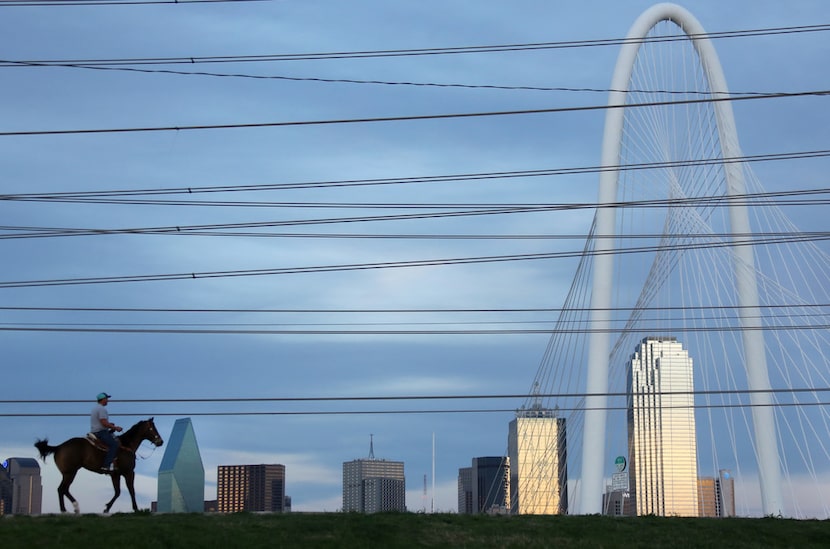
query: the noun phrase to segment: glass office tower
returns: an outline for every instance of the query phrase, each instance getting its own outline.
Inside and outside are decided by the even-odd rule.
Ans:
[[[694,409],[693,361],[675,337],[646,337],[639,343],[628,364],[628,425],[630,480],[630,491],[636,515],[679,516],[698,516],[698,493],[697,454]]]
[[[495,513],[504,512],[509,505],[509,498],[506,497],[509,492],[509,473],[508,458],[503,456],[494,457],[477,457],[472,459],[471,476],[471,489],[472,513]]]
[[[205,472],[190,417],[176,420],[167,445],[158,473],[158,495],[157,508],[158,512],[204,512]]]

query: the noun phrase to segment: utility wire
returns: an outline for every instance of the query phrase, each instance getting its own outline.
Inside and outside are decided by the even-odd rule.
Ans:
[[[527,397],[526,393],[520,394],[501,393],[497,394],[410,395],[315,396],[307,397],[260,397],[158,398],[116,399],[120,403],[277,403],[300,402],[356,402],[379,401],[474,400],[523,399]],[[830,391],[830,387],[785,387],[781,388],[757,389],[715,389],[684,391],[655,391],[649,394],[664,396],[679,396],[777,394],[821,393]],[[577,392],[549,393],[534,394],[535,397],[549,399],[574,399],[592,396],[621,397],[631,396],[629,392],[603,392],[599,393]],[[87,404],[89,399],[0,399],[0,405],[17,404]]]
[[[497,326],[502,327],[511,326],[556,325],[559,320],[491,320],[473,321],[389,321],[367,322],[139,322],[13,322],[9,321],[0,323],[0,327],[24,331],[29,328],[37,330],[41,328],[74,328],[107,330],[139,328],[166,329],[225,329],[230,330],[276,328],[316,328],[347,327],[351,328],[382,327],[389,329],[393,327],[454,326],[458,327],[465,326],[470,327]],[[796,319],[830,319],[830,313],[801,314],[776,312],[775,314],[764,314],[738,317],[734,315],[662,318],[641,316],[637,319],[639,323],[658,321],[671,325],[681,322],[731,321],[751,319],[772,320],[779,323],[785,319],[792,322]],[[620,318],[612,321],[613,324],[629,323],[629,319]],[[790,325],[790,327],[800,327],[803,325]],[[444,333],[435,330],[430,333]]]
[[[16,226],[0,226],[0,231],[9,231],[13,234],[0,234],[0,239],[45,238],[79,236],[133,234],[152,235],[230,236],[244,237],[261,236],[275,237],[279,234],[259,233],[212,232],[210,231],[237,231],[241,229],[258,229],[290,226],[411,220],[509,214],[566,211],[607,208],[621,209],[625,208],[700,207],[724,207],[739,205],[753,206],[814,205],[830,204],[830,199],[768,200],[772,198],[793,197],[829,193],[830,189],[815,189],[761,193],[753,193],[730,196],[673,198],[616,202],[607,204],[598,203],[526,204],[511,204],[493,208],[494,204],[480,205],[392,205],[393,208],[416,208],[421,209],[463,206],[474,209],[450,211],[397,214],[390,215],[267,221],[223,224],[186,225],[115,229],[71,228]],[[788,232],[784,233],[718,233],[725,237],[753,239],[759,236],[819,239],[826,235],[821,232]],[[545,239],[588,238],[588,235],[544,235]],[[679,235],[678,238],[716,238],[715,234],[704,233],[700,235]],[[390,235],[363,236],[363,238],[391,238]],[[631,235],[631,239],[655,237],[647,235]],[[440,235],[421,235],[421,238],[437,239]],[[590,235],[591,239],[610,238],[602,235]],[[303,207],[328,207],[313,203]],[[372,208],[372,205],[362,204],[361,208]],[[496,235],[505,240],[510,235]],[[544,238],[540,235],[529,235],[534,238]],[[467,237],[482,239],[483,235]],[[291,207],[300,207],[294,202]],[[315,238],[325,238],[323,234]]]
[[[164,412],[156,411],[151,414],[155,417],[174,416],[282,416],[383,415],[402,415],[476,413],[516,413],[522,410],[517,408],[467,408],[457,409],[408,409],[386,410],[300,410],[258,411],[220,411],[206,412],[202,411],[192,412],[183,411],[173,412]],[[830,402],[811,402],[731,403],[722,403],[662,405],[660,409],[739,409],[759,407],[787,408],[796,407],[830,406]],[[598,406],[586,407],[584,405],[570,406],[557,405],[559,412],[584,412],[589,410],[626,411],[628,406]],[[89,413],[0,413],[0,417],[87,417]],[[146,417],[148,413],[119,412],[120,417]]]
[[[347,264],[317,266],[201,272],[75,278],[40,280],[31,280],[0,282],[0,289],[31,287],[66,286],[138,282],[149,282],[282,275],[356,271],[382,269],[462,265],[519,261],[576,258],[601,255],[616,255],[636,253],[653,253],[663,251],[670,251],[779,244],[828,240],[828,235],[805,238],[801,237],[781,237],[765,239],[739,240],[727,242],[671,244],[601,250],[585,250],[562,252],[434,259],[390,262]]]
[[[263,2],[269,2],[274,0],[1,0],[0,7],[32,7],[97,6],[134,5],[173,4],[181,5],[186,4],[219,3],[240,3]]]
[[[80,129],[66,129],[7,131],[0,132],[0,137],[50,135],[69,135],[152,132],[231,129],[251,129],[256,128],[375,123],[471,118],[486,117],[597,111],[613,109],[671,106],[723,102],[729,101],[733,102],[763,99],[775,99],[805,97],[821,97],[830,95],[830,90],[817,90],[736,97],[724,96],[720,97],[634,103],[619,105],[597,105],[521,110],[416,115],[364,118],[246,123],[189,125],[179,126],[162,126]]]
[[[793,304],[769,304],[757,306],[728,305],[684,306],[612,307],[604,308],[582,307],[554,308],[464,308],[378,309],[374,308],[360,309],[312,309],[308,308],[298,309],[290,308],[274,309],[226,308],[163,308],[141,307],[92,307],[0,306],[0,310],[11,311],[89,312],[170,313],[213,313],[310,314],[343,314],[366,313],[376,314],[459,313],[513,313],[546,312],[560,313],[565,311],[579,313],[598,311],[624,312],[633,311],[730,311],[750,308],[775,310],[797,308],[830,308],[830,303],[819,303],[813,304],[795,303]]]
[[[348,187],[466,181],[589,174],[611,171],[624,172],[657,169],[668,169],[699,166],[714,166],[737,163],[747,163],[803,159],[822,158],[830,156],[830,149],[738,156],[734,157],[694,159],[639,163],[616,166],[593,166],[458,174],[365,179],[337,180],[246,185],[188,186],[184,187],[90,191],[68,191],[53,193],[28,193],[0,194],[0,200],[19,201],[55,201],[76,203],[97,198],[103,198],[184,194],[190,196],[194,194],[306,189],[313,188]],[[217,205],[272,205],[264,202],[225,202],[216,202]],[[189,204],[193,201],[181,202],[171,202],[172,205]],[[157,203],[166,206],[166,201]],[[812,191],[804,190],[806,194]],[[200,202],[208,205],[212,203]]]
[[[511,329],[507,328],[499,329],[338,329],[245,329],[169,328],[138,328],[104,327],[95,328],[71,327],[0,326],[0,332],[81,333],[139,334],[242,335],[371,335],[379,336],[422,335],[428,336],[445,335],[459,336],[464,335],[482,335],[486,336],[505,335],[596,334],[627,334],[631,329],[626,327],[616,328],[547,328],[533,329],[525,328]],[[781,331],[821,331],[830,329],[830,323],[818,324],[767,325],[763,326],[719,326],[705,327],[669,326],[637,327],[637,330],[653,333],[740,333],[748,331],[776,332]]]
[[[2,61],[8,66],[22,65],[29,63],[41,66],[59,66],[76,65],[93,66],[179,64],[297,61],[333,59],[375,58],[483,53],[536,50],[565,49],[684,41],[702,39],[719,39],[824,32],[830,30],[830,24],[817,24],[795,26],[762,28],[692,34],[688,35],[684,33],[661,36],[650,36],[639,38],[619,38],[489,45],[357,51],[282,54],[269,54],[234,56],[194,56],[143,58],[37,60]]]
[[[500,413],[515,413],[521,410],[514,408],[499,409],[494,408],[481,408],[477,409],[409,409],[387,410],[339,410],[273,411],[194,412],[189,411],[140,413],[132,412],[118,412],[120,417],[146,417],[150,414],[154,417],[210,416],[215,417],[240,416],[340,416],[363,415],[412,415]],[[660,409],[738,409],[760,407],[784,408],[797,407],[830,406],[830,402],[814,402],[789,402],[722,404],[715,403],[686,405],[662,405]],[[0,417],[52,417],[88,417],[89,413],[0,413]],[[589,410],[626,411],[628,406],[618,406],[590,407],[578,406],[568,407],[559,405],[558,409],[562,412],[583,412]]]
[[[408,87],[426,87],[491,90],[591,93],[600,93],[621,92],[711,96],[717,92],[694,90],[675,90],[659,89],[645,90],[637,89],[619,90],[608,88],[552,86],[507,85],[395,81],[368,79],[356,79],[288,76],[282,75],[263,75],[243,73],[223,73],[203,71],[188,71],[168,69],[156,69],[116,66],[89,66],[77,64],[67,64],[51,63],[41,64],[37,62],[15,61],[0,61],[0,68],[13,66],[73,68],[91,70],[128,72],[148,74],[159,74],[241,79],[347,84],[395,86]],[[775,92],[729,90],[732,96],[763,95]]]

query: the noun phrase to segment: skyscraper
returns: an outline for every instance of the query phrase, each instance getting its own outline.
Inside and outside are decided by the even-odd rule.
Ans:
[[[458,514],[473,514],[472,483],[472,467],[465,467],[463,468],[459,468],[458,479]]]
[[[472,459],[471,473],[472,503],[472,513],[483,513],[504,511],[509,503],[506,497],[509,492],[509,474],[508,458],[501,456],[495,457],[477,457]]]
[[[12,487],[10,478],[6,467],[7,461],[4,461],[0,466],[0,516],[5,514],[11,510]]]
[[[258,465],[218,465],[217,486],[217,508],[219,513],[228,513],[245,511],[254,512],[285,512],[285,466],[281,464],[262,464]]]
[[[628,434],[630,474],[630,495],[637,515],[678,516],[698,516],[698,492],[697,459],[693,389],[693,361],[675,337],[647,337],[641,341],[628,363]]]
[[[735,516],[734,485],[734,480],[731,475],[730,471],[721,469],[717,478],[713,477],[702,477],[698,479],[699,496],[699,516],[708,517],[730,517]]]
[[[508,453],[510,468],[510,491],[509,496],[512,514],[567,514],[568,510],[566,422],[564,418],[559,418],[556,410],[544,408],[537,401],[531,408],[518,411],[515,419],[510,422],[508,437]]]
[[[730,471],[725,469],[720,469],[716,485],[718,512],[718,517],[736,517],[735,502],[734,479]]]
[[[42,507],[42,486],[39,463],[33,458],[8,458],[0,464],[0,505],[2,509],[2,514],[23,515],[40,515]]]
[[[718,517],[716,480],[712,477],[700,477],[698,480],[698,516],[703,517]]]
[[[358,459],[343,463],[343,511],[370,513],[390,511],[406,511],[406,494],[404,470],[404,462],[379,459],[374,458],[373,442],[370,442],[370,451],[368,459]]]
[[[157,511],[162,512],[202,512],[204,508],[205,474],[203,464],[193,428],[190,418],[182,418],[175,421],[158,473],[158,494]]]

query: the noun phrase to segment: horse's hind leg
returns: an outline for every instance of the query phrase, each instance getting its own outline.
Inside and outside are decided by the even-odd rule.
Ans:
[[[120,488],[120,474],[114,473],[110,475],[112,482],[114,490],[114,495],[112,499],[107,503],[104,509],[105,514],[109,512],[115,500],[119,497],[121,489]]]
[[[63,474],[62,480],[58,488],[58,493],[60,509],[62,513],[66,512],[64,497],[65,496],[69,499],[73,506],[75,514],[79,514],[79,505],[69,491],[69,487],[73,481],[77,472],[78,471],[68,472]]]

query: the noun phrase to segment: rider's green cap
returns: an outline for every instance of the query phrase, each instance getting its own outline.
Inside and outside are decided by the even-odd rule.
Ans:
[[[100,401],[106,398],[111,398],[111,395],[110,395],[105,392],[102,392],[98,394],[96,400],[99,401]]]

